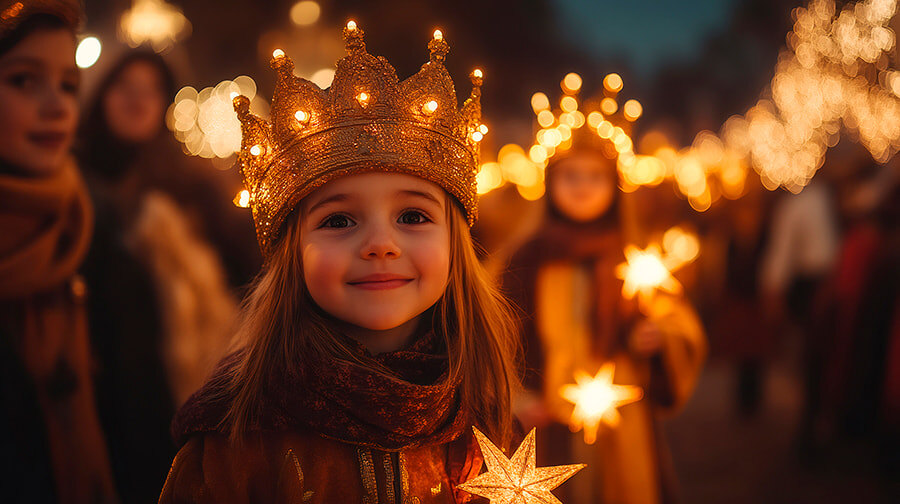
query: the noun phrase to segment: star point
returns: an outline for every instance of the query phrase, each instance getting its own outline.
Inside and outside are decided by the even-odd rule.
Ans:
[[[490,504],[563,504],[550,492],[587,465],[578,464],[537,468],[535,458],[536,448],[535,429],[531,430],[511,458],[507,458],[482,432],[472,427],[480,448],[488,471],[458,486],[463,491],[489,499]]]

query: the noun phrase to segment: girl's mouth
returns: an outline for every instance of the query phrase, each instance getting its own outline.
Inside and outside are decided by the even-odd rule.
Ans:
[[[67,140],[67,136],[65,133],[57,132],[43,132],[41,133],[32,133],[27,136],[30,142],[46,150],[57,150],[61,148]]]
[[[367,290],[384,290],[398,288],[411,282],[413,279],[390,274],[373,274],[346,283],[352,286]]]

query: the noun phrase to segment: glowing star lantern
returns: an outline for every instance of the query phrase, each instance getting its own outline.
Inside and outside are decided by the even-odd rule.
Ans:
[[[472,494],[488,498],[491,504],[563,504],[550,492],[583,468],[586,464],[578,464],[537,468],[535,460],[535,429],[530,432],[511,458],[507,458],[479,429],[472,427],[479,445],[488,471],[457,487]]]
[[[646,305],[658,289],[675,294],[680,293],[682,288],[680,283],[672,276],[670,269],[662,255],[658,246],[654,244],[643,250],[631,245],[627,246],[624,251],[626,262],[619,264],[616,268],[616,276],[624,280],[622,291],[623,296],[627,299],[631,299],[637,294],[642,305]]]
[[[560,396],[576,405],[570,420],[570,428],[574,432],[584,428],[584,439],[587,444],[592,444],[596,441],[597,431],[602,421],[611,427],[615,427],[620,421],[619,407],[631,403],[638,401],[644,396],[641,388],[636,386],[618,385],[612,383],[614,374],[615,366],[613,362],[606,362],[593,378],[585,372],[579,370],[575,375],[576,384],[564,385],[560,390]]]

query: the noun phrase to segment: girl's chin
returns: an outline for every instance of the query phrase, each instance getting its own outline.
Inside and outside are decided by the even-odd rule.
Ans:
[[[27,176],[45,176],[55,173],[62,165],[65,159],[65,152],[55,153],[50,153],[39,151],[26,156],[22,156],[12,159],[3,159],[3,161],[20,174]]]

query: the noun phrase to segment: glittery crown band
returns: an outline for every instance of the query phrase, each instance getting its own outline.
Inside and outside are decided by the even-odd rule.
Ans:
[[[399,83],[394,69],[385,58],[370,55],[366,50],[362,29],[351,20],[343,31],[348,55],[338,61],[332,86],[324,91],[308,80],[294,76],[292,61],[280,50],[274,51],[271,65],[278,73],[269,122],[249,113],[249,99],[242,96],[234,97],[234,106],[242,125],[241,168],[261,248],[268,256],[286,218],[302,198],[331,180],[345,175],[375,171],[411,174],[438,184],[459,201],[471,226],[477,217],[476,194],[476,176],[479,146],[484,130],[481,124],[480,88],[483,74],[477,69],[470,74],[473,88],[467,101],[459,109],[453,82],[443,64],[449,47],[439,30],[428,44],[430,58],[416,74]]]
[[[23,22],[32,16],[38,14],[46,14],[54,16],[60,19],[74,30],[78,29],[83,17],[83,9],[80,0],[24,0],[18,1],[0,0],[0,38],[4,37],[15,29]]]

